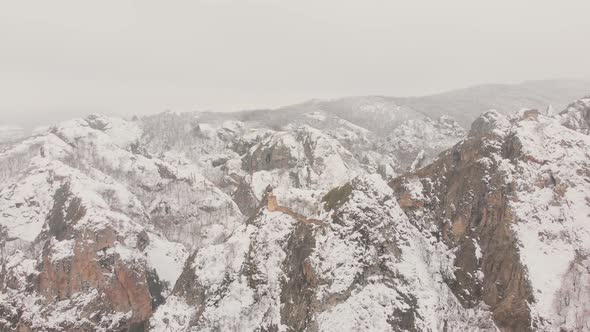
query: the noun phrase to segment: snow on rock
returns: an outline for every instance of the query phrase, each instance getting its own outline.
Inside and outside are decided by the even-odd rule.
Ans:
[[[452,252],[441,243],[423,234],[411,224],[397,204],[392,191],[380,177],[376,175],[371,177],[359,177],[329,193],[325,199],[324,226],[309,224],[294,219],[286,213],[270,212],[264,208],[246,225],[240,226],[226,242],[202,248],[193,255],[178,281],[173,296],[159,308],[150,322],[152,327],[169,326],[172,331],[189,330],[207,331],[214,330],[243,330],[274,329],[279,331],[302,330],[304,326],[311,330],[331,331],[342,330],[392,331],[401,329],[440,330],[452,322],[458,331],[469,331],[474,325],[483,330],[495,330],[491,317],[484,307],[464,309],[446,285],[446,280],[452,277]],[[188,315],[173,314],[173,309],[186,303],[195,309]]]
[[[190,325],[197,309],[193,306],[186,303],[183,299],[176,296],[171,296],[166,299],[166,304],[160,307],[153,315],[150,321],[150,329],[154,331],[190,331]]]
[[[339,142],[316,129],[305,125],[286,131],[276,132],[250,148],[248,152],[242,159],[242,167],[249,175],[243,178],[243,185],[249,188],[246,192],[253,197],[249,201],[260,202],[266,189],[269,185],[276,191],[277,196],[287,198],[296,190],[299,197],[307,197],[299,202],[313,202],[310,198],[315,197],[316,207],[319,197],[331,187],[344,183],[362,171],[358,162],[349,151],[342,147]],[[312,211],[314,204],[300,207]]]
[[[138,139],[142,133],[141,129],[133,122],[127,121],[114,117],[108,117],[97,114],[93,114],[83,119],[77,119],[64,122],[52,128],[51,131],[62,138],[65,141],[71,144],[75,144],[78,139],[92,135],[95,140],[99,142],[104,141],[108,141],[119,147],[124,148]]]
[[[74,240],[64,240],[62,241],[57,241],[53,244],[50,244],[51,248],[51,258],[52,262],[55,262],[72,257],[74,254],[74,244],[75,246]]]
[[[129,207],[141,207],[136,211],[131,212],[142,219],[148,218],[169,240],[181,242],[192,250],[207,240],[215,241],[228,234],[242,217],[237,207],[229,196],[203,176],[199,167],[195,165],[184,155],[173,150],[160,154],[160,158],[156,158],[149,153],[138,140],[145,139],[137,123],[95,115],[83,120],[76,120],[55,126],[52,132],[63,140],[73,145],[73,152],[62,160],[66,163],[101,181],[109,177],[108,183],[117,184],[118,188],[108,191],[110,195],[125,195],[134,201],[126,202],[121,196],[115,201],[121,201],[121,205],[112,208],[117,211],[129,212]],[[169,115],[171,121],[178,119],[173,115]]]
[[[204,331],[229,330],[241,330],[248,331],[264,327],[268,328],[277,327],[282,331],[280,312],[281,284],[286,276],[280,267],[286,256],[284,249],[286,239],[296,221],[277,212],[262,212],[255,224],[241,225],[224,244],[211,245],[200,250],[191,256],[176,286],[172,299],[160,307],[150,322],[152,327],[162,326],[166,317],[178,303],[187,303],[192,306],[196,305],[202,307],[192,317],[182,318],[181,321],[190,321],[191,325],[198,324],[198,329]],[[248,266],[255,268],[249,275],[243,275]],[[179,331],[187,326],[179,324],[173,331]]]
[[[33,241],[40,232],[44,223],[44,216],[48,213],[53,203],[53,194],[58,186],[52,182],[53,174],[49,169],[38,169],[33,171],[30,175],[25,177],[21,180],[0,188],[0,225],[8,228],[8,236],[24,240],[29,242]]]
[[[502,329],[548,331],[561,330],[584,330],[590,328],[587,307],[579,298],[585,294],[584,286],[573,286],[571,280],[575,279],[577,285],[584,284],[590,275],[584,269],[590,248],[590,172],[590,140],[583,130],[564,120],[575,115],[586,102],[581,100],[559,115],[546,115],[532,109],[524,109],[513,115],[505,116],[493,111],[485,113],[473,123],[469,136],[451,149],[441,154],[434,163],[391,182],[400,203],[413,223],[424,229],[429,229],[455,251],[454,272],[457,282],[452,284],[452,290],[464,305],[488,305],[493,314],[495,323]],[[413,183],[421,183],[420,193],[425,197],[419,203],[411,199]]]
[[[382,142],[388,152],[396,157],[400,162],[402,169],[408,168],[412,170],[416,169],[426,164],[434,159],[439,152],[452,146],[462,139],[466,134],[465,130],[454,120],[449,117],[443,116],[436,120],[426,117],[416,119],[412,119],[405,121],[395,128]]]
[[[8,264],[2,275],[2,296],[11,299],[2,305],[3,312],[11,313],[4,322],[12,329],[18,323],[33,329],[94,330],[132,329],[146,320],[174,286],[188,255],[186,246],[205,245],[210,237],[212,242],[229,233],[241,216],[235,205],[228,196],[206,180],[191,163],[174,154],[156,159],[137,144],[143,133],[135,123],[96,115],[83,119],[74,120],[51,127],[48,131],[9,146],[0,153],[0,162],[3,166],[0,181],[0,242],[2,246],[2,262]],[[211,224],[204,232],[204,238],[194,238],[194,242],[174,243],[164,236],[178,232],[176,223],[154,222],[159,213],[150,209],[158,202],[178,202],[176,209],[165,209],[164,213],[175,214],[167,219],[173,220],[186,211],[193,219],[187,218],[184,225],[197,221]],[[233,213],[233,218],[226,218],[225,223],[218,225],[208,218],[217,210]],[[192,201],[174,188],[183,188],[200,201]],[[184,239],[189,239],[193,233],[185,232]]]
[[[512,132],[521,144],[521,152],[524,156],[515,166],[514,180],[517,192],[512,208],[519,221],[513,226],[520,243],[520,256],[528,271],[528,276],[534,291],[535,302],[530,304],[532,309],[548,330],[552,325],[575,330],[590,327],[590,320],[569,320],[559,313],[565,307],[569,307],[568,302],[561,303],[564,290],[573,286],[563,282],[571,268],[580,258],[590,254],[590,186],[588,180],[590,169],[590,136],[565,128],[555,118],[540,117],[535,121],[521,121],[514,127]],[[588,278],[582,274],[579,278]],[[575,314],[584,315],[583,311]]]
[[[340,184],[350,179],[353,175],[357,166],[356,162],[349,152],[334,140],[324,135],[320,131],[306,126],[287,132],[279,132],[269,137],[250,149],[248,154],[243,161],[246,170],[251,172],[270,171],[276,182],[283,181],[290,181],[293,187],[302,187],[306,188],[315,187],[325,188]],[[257,191],[256,195],[260,198],[263,193]]]
[[[165,240],[159,237],[153,236],[150,240],[149,244],[145,250],[147,261],[150,267],[155,269],[160,280],[167,282],[169,290],[171,289],[180,275],[185,262],[188,257],[187,251],[183,245]]]
[[[336,331],[337,329],[379,331],[413,327],[418,330],[443,330],[449,322],[453,322],[455,331],[467,331],[475,325],[482,330],[496,330],[490,316],[483,306],[465,310],[452,293],[446,282],[453,277],[453,252],[443,244],[430,237],[428,233],[424,234],[411,224],[396,202],[393,191],[378,177],[356,178],[351,184],[352,189],[345,203],[332,212],[333,222],[329,226],[336,233],[319,236],[312,261],[318,264],[318,275],[320,279],[335,280],[331,287],[319,293],[322,298],[329,298],[343,292],[351,294],[349,298],[331,309],[319,315],[320,330]],[[328,249],[335,248],[343,242],[347,251]]]
[[[586,97],[579,100],[569,105],[565,110],[560,113],[561,119],[561,123],[565,126],[572,129],[576,130],[585,134],[590,134],[590,97]]]
[[[151,306],[161,300],[162,296],[172,285],[180,273],[187,252],[182,245],[170,243],[148,227],[143,226],[141,205],[133,195],[115,184],[108,184],[108,179],[99,182],[54,160],[55,177],[61,179],[61,184],[54,194],[53,204],[40,233],[34,240],[32,247],[42,247],[40,256],[28,253],[35,262],[31,272],[29,260],[20,261],[21,270],[29,271],[26,280],[32,280],[31,275],[38,276],[38,281],[31,285],[8,284],[4,291],[12,297],[8,305],[14,310],[20,311],[22,323],[33,328],[110,330],[118,326],[132,326],[145,319],[151,314]],[[23,273],[13,267],[8,272],[7,281]],[[43,298],[57,298],[59,302],[45,302]],[[166,282],[155,289],[149,283],[159,284],[159,280]],[[119,294],[126,294],[127,300],[121,298]],[[32,301],[36,304],[30,307],[27,301]],[[155,269],[155,277],[150,275]]]
[[[2,144],[0,156],[0,328],[15,330],[18,324],[34,330],[133,330],[148,327],[156,331],[274,330],[369,331],[466,331],[588,329],[588,296],[590,240],[588,109],[590,98],[581,99],[556,116],[525,108],[509,117],[490,110],[475,120],[468,135],[451,117],[432,118],[383,96],[306,103],[289,107],[274,115],[265,111],[226,114],[169,112],[130,121],[95,114],[37,131],[32,137]],[[280,209],[269,207],[268,186]],[[393,179],[407,168],[412,172]]]

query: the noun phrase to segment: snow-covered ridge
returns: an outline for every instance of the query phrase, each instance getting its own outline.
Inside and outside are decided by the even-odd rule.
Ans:
[[[21,323],[37,328],[45,327],[108,330],[120,324],[135,324],[151,315],[151,306],[160,302],[172,288],[182,269],[191,246],[203,245],[201,239],[215,240],[231,230],[218,223],[200,232],[197,222],[203,225],[212,221],[204,217],[221,208],[228,217],[233,210],[233,218],[225,218],[226,226],[242,218],[230,198],[200,175],[193,165],[167,156],[165,160],[134,152],[142,134],[136,123],[96,115],[59,124],[36,136],[14,144],[0,154],[0,160],[4,165],[0,187],[2,262],[11,261],[10,267],[4,274],[5,281],[22,275],[27,281],[39,277],[41,287],[36,289],[26,284],[2,284],[3,293],[11,297],[5,310],[22,312]],[[193,219],[186,219],[182,225],[154,223],[154,219],[162,212],[176,219],[185,212],[192,213]],[[179,188],[188,193],[195,192],[200,201],[182,201],[182,210],[171,205],[178,195]],[[119,304],[119,287],[135,293],[127,304]],[[58,295],[63,301],[57,306],[45,303],[42,298]],[[74,310],[86,319],[72,322],[67,313]],[[56,278],[69,280],[68,289],[55,282]],[[108,310],[98,322],[93,315],[102,310]],[[167,204],[165,211],[154,210],[153,205]],[[84,274],[78,275],[80,264],[86,266]],[[99,309],[96,302],[105,301]],[[73,273],[64,275],[64,269]]]
[[[560,113],[561,119],[561,123],[565,126],[572,129],[579,131],[585,134],[590,134],[590,97],[586,97],[568,105],[567,109]]]
[[[483,114],[473,125],[469,134],[450,117],[433,118],[385,97],[310,102],[280,111],[286,118],[276,122],[250,114],[165,113],[130,121],[98,115],[57,124],[0,147],[0,265],[0,327],[14,329],[19,324],[33,329],[100,330],[147,328],[157,331],[257,330],[461,330],[534,329],[585,329],[586,289],[567,287],[567,283],[588,281],[588,168],[588,98],[581,99],[556,116],[526,108],[508,117],[493,111]],[[274,209],[265,204],[269,188],[277,200]],[[403,178],[399,188],[387,184]]]
[[[457,256],[455,275],[459,284],[453,291],[464,304],[483,303],[488,304],[500,329],[512,331],[522,330],[551,331],[561,329],[574,331],[588,329],[590,322],[587,317],[588,302],[580,298],[587,293],[584,287],[573,286],[571,280],[588,280],[590,276],[585,269],[587,253],[590,249],[590,190],[589,171],[590,141],[582,126],[572,126],[571,119],[584,119],[587,103],[585,99],[575,103],[561,114],[553,115],[531,109],[524,109],[512,115],[506,116],[494,111],[486,112],[473,123],[469,136],[451,149],[441,154],[434,163],[391,182],[399,200],[412,222],[427,229],[435,225],[441,238],[452,247]]]
[[[589,304],[577,296],[582,290],[567,282],[567,278],[579,278],[583,280],[590,277],[590,272],[583,272],[584,260],[590,253],[590,136],[581,132],[564,128],[557,119],[540,116],[533,120],[519,122],[511,131],[522,144],[522,152],[526,159],[520,161],[514,166],[513,181],[517,191],[512,207],[519,222],[513,226],[520,242],[520,256],[528,271],[528,276],[534,291],[535,303],[531,304],[534,313],[550,329],[557,326],[576,330],[590,327],[590,321],[587,315]],[[570,297],[576,300],[570,301]]]
[[[225,243],[207,247],[192,257],[176,287],[175,293],[155,314],[149,325],[155,329],[170,328],[174,331],[227,329],[250,330],[261,328],[283,330],[307,328],[324,331],[348,330],[385,331],[401,327],[420,329],[442,329],[451,319],[457,328],[467,331],[472,326],[478,326],[483,330],[494,330],[494,325],[484,307],[464,310],[443,281],[452,276],[452,252],[442,244],[422,233],[410,223],[397,204],[392,191],[379,176],[356,178],[330,197],[342,196],[322,214],[330,221],[320,225],[301,222],[278,210],[274,212],[265,208],[249,223],[240,227]],[[195,308],[195,303],[203,303],[199,310]],[[179,313],[178,308],[188,308]]]

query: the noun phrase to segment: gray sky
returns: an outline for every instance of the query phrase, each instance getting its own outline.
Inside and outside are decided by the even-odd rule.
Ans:
[[[31,114],[46,116],[66,112],[151,113],[169,109],[177,111],[206,110],[226,111],[239,109],[273,107],[302,101],[307,99],[372,94],[404,96],[425,94],[487,82],[508,83],[531,79],[560,78],[590,78],[590,0],[503,0],[485,1],[463,0],[402,1],[392,0],[248,0],[168,1],[0,0],[0,123],[9,123]]]

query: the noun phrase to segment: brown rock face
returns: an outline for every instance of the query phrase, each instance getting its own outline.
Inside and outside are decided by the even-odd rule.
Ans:
[[[104,317],[118,313],[124,317],[114,321],[105,320],[108,327],[126,330],[142,327],[152,313],[152,297],[158,294],[151,294],[147,279],[148,273],[143,262],[120,256],[113,248],[125,241],[121,234],[111,227],[92,229],[76,226],[86,216],[86,210],[79,199],[72,196],[66,184],[56,192],[54,206],[47,220],[48,228],[36,239],[40,243],[44,243],[38,268],[38,274],[34,283],[34,291],[41,295],[43,310],[50,314],[56,304],[63,303],[75,307],[81,322],[72,322],[72,326],[60,326],[70,331],[86,331],[105,324]],[[20,326],[29,328],[31,322],[23,321]]]
[[[479,301],[489,305],[497,325],[502,331],[531,331],[531,318],[527,302],[533,300],[524,269],[520,261],[515,237],[510,228],[513,218],[509,205],[512,189],[506,180],[500,165],[493,159],[496,154],[508,159],[519,158],[519,142],[512,137],[501,137],[493,131],[494,126],[487,121],[481,120],[475,122],[469,138],[444,153],[432,164],[413,173],[396,178],[390,182],[405,213],[417,224],[434,224],[438,227],[442,240],[451,247],[456,248],[455,273],[456,280],[451,283],[452,290],[465,307],[474,307]],[[418,201],[409,198],[408,183],[417,179],[423,197]]]
[[[309,260],[311,253],[315,246],[315,240],[312,228],[310,225],[300,222],[295,228],[288,241],[286,249],[290,254],[283,264],[283,269],[289,277],[285,282],[282,288],[281,297],[281,303],[284,303],[284,307],[281,313],[281,319],[282,323],[296,330],[308,330],[313,331],[318,329],[313,320],[313,313],[317,308],[318,304],[316,298],[316,288],[319,282]]]

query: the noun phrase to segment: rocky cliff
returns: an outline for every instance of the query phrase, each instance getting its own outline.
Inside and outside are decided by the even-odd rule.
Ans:
[[[484,303],[490,308],[497,326],[504,331],[582,331],[590,327],[587,305],[577,300],[588,291],[588,271],[584,269],[590,241],[590,181],[589,174],[590,138],[579,120],[584,118],[586,101],[581,100],[559,116],[547,116],[535,110],[524,110],[511,117],[488,111],[475,121],[467,138],[441,155],[431,165],[393,180],[390,184],[394,189],[401,206],[412,222],[421,228],[433,230],[437,236],[455,252],[454,269],[455,280],[451,285],[454,294],[466,308]]]
[[[465,309],[453,294],[448,282],[453,279],[453,252],[443,243],[427,232],[423,232],[413,225],[397,204],[393,191],[378,176],[355,178],[349,183],[330,192],[324,199],[324,208],[316,218],[324,223],[308,223],[280,209],[261,206],[256,215],[238,229],[225,243],[205,248],[190,257],[174,289],[173,294],[158,310],[150,322],[151,330],[193,331],[245,330],[284,331],[288,330],[327,331],[356,330],[374,331],[393,330],[451,330],[451,323],[454,329],[467,331],[474,327],[491,331],[495,329],[491,316],[483,305]]]
[[[131,121],[97,115],[61,123],[0,147],[0,329],[7,331],[291,331],[580,331],[589,330],[590,171],[589,98],[580,99],[559,113],[526,109],[507,116],[493,110],[478,117],[467,132],[451,118],[414,114],[383,98],[351,99],[340,101],[367,116],[338,109],[339,103],[317,102],[281,110],[290,123],[264,121],[250,113],[227,115],[165,113]]]

